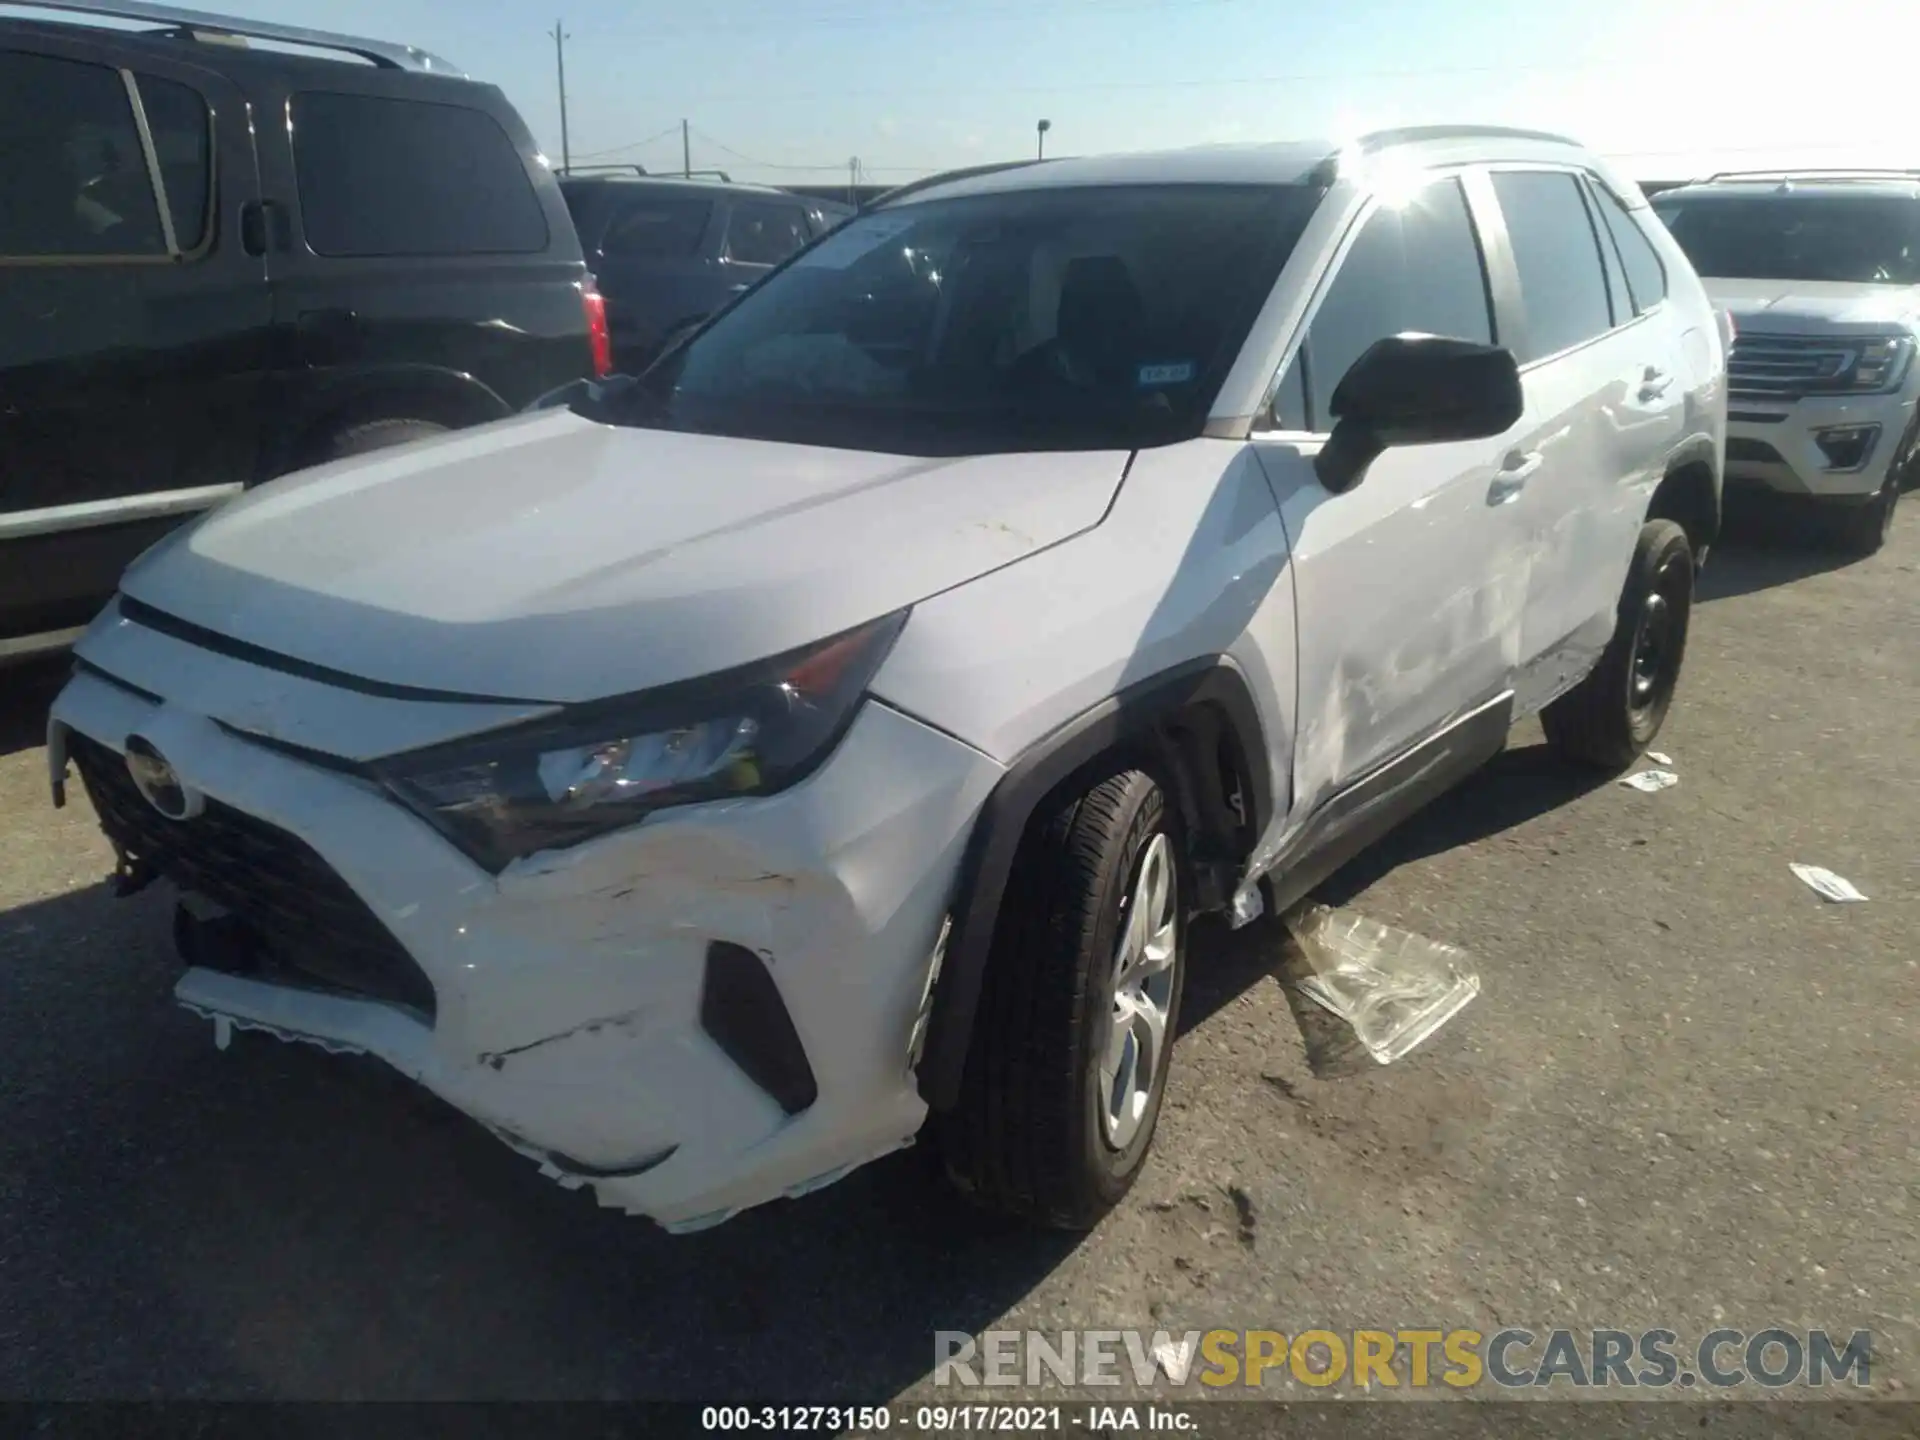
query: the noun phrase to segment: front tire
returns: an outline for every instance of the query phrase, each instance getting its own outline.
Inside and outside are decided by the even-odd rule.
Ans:
[[[1115,772],[1066,797],[1030,831],[1021,849],[988,958],[980,1004],[956,1110],[939,1127],[943,1157],[953,1183],[985,1207],[1059,1229],[1089,1229],[1125,1195],[1145,1162],[1164,1093],[1184,977],[1186,927],[1182,894],[1185,855],[1176,817],[1159,785],[1140,769]]]
[[[1694,557],[1684,529],[1671,520],[1650,520],[1641,529],[1618,610],[1615,631],[1595,669],[1580,684],[1543,710],[1541,720],[1549,743],[1569,759],[1611,770],[1621,769],[1636,759],[1657,736],[1671,703],[1684,656],[1694,585]]]
[[[1839,517],[1838,539],[1846,552],[1864,557],[1875,554],[1884,546],[1891,534],[1893,519],[1902,489],[1902,471],[1891,469],[1881,489],[1867,505],[1849,511]]]

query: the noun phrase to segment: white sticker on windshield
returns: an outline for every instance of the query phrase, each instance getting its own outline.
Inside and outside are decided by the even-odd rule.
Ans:
[[[794,268],[845,269],[908,230],[915,222],[907,215],[878,214],[850,221],[794,260]]]

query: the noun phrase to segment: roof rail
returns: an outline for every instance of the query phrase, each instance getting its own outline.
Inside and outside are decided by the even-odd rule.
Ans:
[[[708,181],[733,184],[729,173],[720,170],[666,171],[649,171],[635,163],[606,163],[555,167],[555,173],[563,178],[587,178],[607,172],[628,172],[634,177],[663,182],[680,181]]]
[[[301,27],[259,22],[141,0],[12,0],[26,8],[151,23],[190,36],[200,31],[216,37],[241,37],[343,52],[387,68],[465,76],[454,65],[442,58],[412,46]]]
[[[888,190],[859,206],[862,212],[880,207],[934,186],[1025,167],[1047,163],[1042,160],[1020,160],[993,162],[950,170],[923,177]]]
[[[1489,138],[1494,139],[1517,139],[1578,146],[1579,142],[1560,134],[1529,129],[1487,125],[1430,125],[1395,128],[1368,133],[1358,138],[1353,145],[1363,154],[1370,154],[1392,146],[1434,140]]]
[[[1812,168],[1771,169],[1717,172],[1707,177],[1707,183],[1727,181],[1771,180],[1790,181],[1797,179],[1828,181],[1920,180],[1920,169],[1887,169],[1843,167],[1830,169]]]

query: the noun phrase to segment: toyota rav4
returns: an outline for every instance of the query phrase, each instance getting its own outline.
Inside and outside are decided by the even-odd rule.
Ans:
[[[1622,767],[1661,727],[1683,659],[1695,569],[1718,527],[1726,338],[1693,272],[1636,190],[1570,141],[1525,132],[1442,129],[1379,134],[1347,146],[1291,144],[1027,164],[950,175],[897,192],[785,263],[649,369],[495,425],[322,466],[254,490],[149,551],[87,634],[49,726],[56,799],[74,766],[119,854],[123,890],[161,876],[178,888],[179,1000],[227,1038],[236,1027],[378,1056],[467,1112],[563,1181],[680,1230],[819,1186],[929,1130],[955,1180],[982,1202],[1050,1225],[1088,1226],[1124,1194],[1147,1155],[1177,1039],[1191,917],[1220,910],[1235,924],[1292,905],[1354,851],[1489,758],[1526,714],[1574,761]]]

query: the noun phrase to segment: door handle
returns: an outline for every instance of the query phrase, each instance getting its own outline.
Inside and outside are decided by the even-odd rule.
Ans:
[[[240,215],[240,231],[242,246],[247,254],[258,257],[266,255],[270,251],[284,251],[291,247],[290,223],[286,209],[273,200],[253,200],[242,205]]]
[[[1494,477],[1489,488],[1487,499],[1489,505],[1505,504],[1518,497],[1530,478],[1545,463],[1541,452],[1515,452],[1508,455]]]
[[[1649,366],[1644,372],[1642,384],[1639,391],[1639,399],[1643,402],[1655,400],[1665,393],[1672,383],[1672,376],[1656,367]]]

